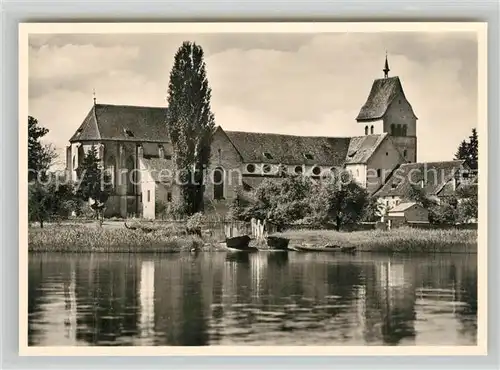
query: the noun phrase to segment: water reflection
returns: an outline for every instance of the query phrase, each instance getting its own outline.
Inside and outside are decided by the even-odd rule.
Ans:
[[[29,255],[29,315],[28,336],[30,345],[317,345],[475,345],[477,328],[477,271],[476,256],[385,257],[368,255],[350,256],[278,252],[274,253],[247,253],[152,256],[142,255]]]

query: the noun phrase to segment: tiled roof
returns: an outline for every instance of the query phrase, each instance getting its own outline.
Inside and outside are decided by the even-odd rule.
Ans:
[[[364,163],[383,139],[384,135],[372,135],[364,137],[347,138],[337,137],[300,136],[266,133],[258,133],[234,131],[224,131],[229,139],[241,156],[243,161],[247,163],[294,164],[317,165],[341,167],[346,163],[347,155],[350,150],[356,154],[349,159],[349,163]]]
[[[168,142],[168,132],[165,120],[167,109],[159,107],[147,107],[101,104],[95,104],[89,112],[83,122],[73,136],[71,137],[70,142],[74,142],[90,140],[109,140],[132,141]]]
[[[404,198],[409,196],[411,191],[411,184],[419,186],[421,180],[424,180],[424,189],[426,194],[430,196],[437,195],[449,181],[454,177],[455,173],[463,168],[464,161],[459,160],[454,161],[434,162],[408,163],[402,164],[395,170],[382,187],[376,194],[376,196],[386,197],[387,196],[398,196]]]
[[[348,152],[346,158],[346,164],[355,164],[366,163],[373,154],[378,147],[387,136],[387,133],[377,135],[370,135],[355,137],[351,138]]]
[[[383,117],[394,98],[400,94],[404,96],[402,85],[398,76],[386,78],[378,79],[374,81],[369,95],[366,102],[362,107],[356,119],[358,122],[369,121],[380,119]]]
[[[408,209],[412,207],[418,203],[415,202],[404,202],[406,203],[401,203],[398,205],[397,205],[389,210],[389,213],[398,212],[403,212]]]

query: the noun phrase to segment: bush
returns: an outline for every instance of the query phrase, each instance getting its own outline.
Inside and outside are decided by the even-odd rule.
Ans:
[[[198,212],[189,217],[186,224],[187,228],[192,230],[201,229],[202,225],[204,224],[206,220],[204,215],[200,212]]]

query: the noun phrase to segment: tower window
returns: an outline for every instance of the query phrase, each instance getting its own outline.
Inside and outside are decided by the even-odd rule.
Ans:
[[[404,125],[402,127],[402,136],[407,136],[407,127],[408,126]]]
[[[368,135],[368,126],[365,126],[365,135]]]
[[[124,129],[124,131],[127,137],[134,137],[134,135],[132,131],[128,129]]]
[[[167,194],[167,202],[171,202],[172,200],[172,194],[173,193],[169,192]]]
[[[372,125],[370,129],[370,133],[373,134],[374,132],[374,126]]]
[[[296,166],[294,170],[296,172],[294,173],[300,174],[304,171],[303,170],[302,166]]]
[[[265,173],[269,173],[271,170],[271,166],[269,164],[265,164],[263,167],[263,172]]]
[[[253,164],[249,164],[246,166],[247,172],[252,173],[256,172],[255,171],[255,165]]]
[[[381,169],[377,169],[377,177],[381,177]]]
[[[314,159],[313,155],[309,153],[305,153],[304,156],[305,158],[309,160],[313,160]]]
[[[312,170],[312,173],[317,176],[320,175],[321,171],[320,167],[316,167],[318,166],[314,167]]]
[[[150,190],[147,190],[147,202],[150,202]]]
[[[386,156],[388,156],[388,154],[390,153],[386,152]]]
[[[407,151],[406,148],[403,152],[403,155],[405,159],[407,156]]]
[[[391,135],[393,136],[397,135],[396,134],[395,124],[391,124]]]

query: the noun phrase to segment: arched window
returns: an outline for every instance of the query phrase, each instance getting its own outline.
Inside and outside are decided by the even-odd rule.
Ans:
[[[223,168],[219,167],[217,167],[214,171],[213,176],[214,198],[215,200],[219,200],[224,199],[224,172]]]
[[[373,134],[374,132],[374,128],[373,124],[370,128],[370,133]]]
[[[368,135],[368,126],[365,126],[365,135]]]
[[[114,187],[115,185],[115,171],[116,161],[114,156],[111,156],[106,159],[105,165],[106,173],[108,177],[106,180],[107,181]]]
[[[394,136],[396,135],[395,128],[395,124],[391,124],[391,135]]]
[[[136,178],[135,163],[134,158],[133,156],[129,156],[126,161],[126,174],[127,194],[130,195],[135,195],[135,190]]]

